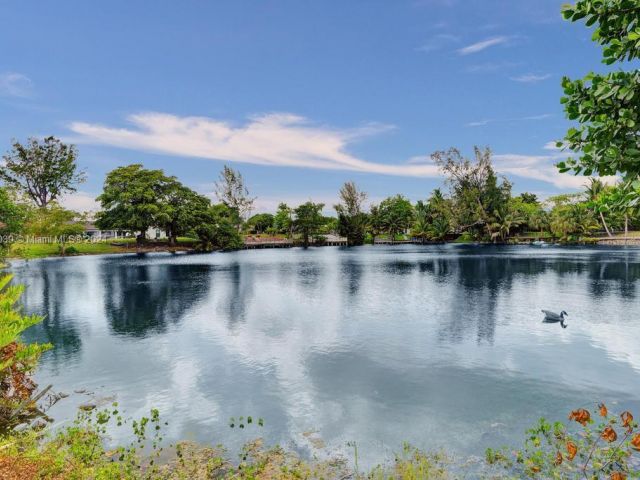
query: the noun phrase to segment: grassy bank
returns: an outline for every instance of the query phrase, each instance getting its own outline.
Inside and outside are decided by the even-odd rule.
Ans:
[[[138,247],[134,239],[119,239],[115,241],[91,242],[77,242],[65,244],[65,251],[67,256],[82,255],[133,253],[139,251],[186,250],[193,248],[195,245],[195,241],[188,238],[179,238],[177,246],[171,246],[165,241],[148,241],[142,246]],[[49,257],[62,256],[60,244],[54,243],[30,243],[18,242],[11,245],[8,256],[10,258],[31,259]]]
[[[393,460],[384,460],[372,468],[362,468],[358,462],[358,449],[355,443],[348,443],[352,453],[346,458],[337,454],[317,455],[303,458],[289,449],[278,446],[267,447],[260,438],[246,443],[235,460],[222,445],[206,446],[187,441],[163,447],[163,432],[167,424],[153,408],[148,416],[135,421],[125,418],[115,402],[108,410],[82,411],[73,425],[54,431],[31,428],[0,437],[0,479],[128,479],[135,480],[266,479],[297,480],[301,479],[352,480],[436,480],[474,478],[498,479],[539,478],[575,479],[580,478],[622,480],[639,477],[640,437],[637,423],[630,412],[612,413],[602,403],[589,410],[579,408],[571,412],[566,423],[560,422],[550,423],[543,419],[526,432],[524,445],[520,448],[487,449],[484,458],[457,459],[445,453],[426,453],[406,443],[395,455]],[[108,430],[115,428],[132,428],[134,440],[128,445],[109,448],[105,446]],[[247,417],[244,431],[258,426]]]

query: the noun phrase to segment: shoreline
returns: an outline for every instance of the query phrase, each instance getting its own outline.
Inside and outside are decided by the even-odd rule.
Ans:
[[[0,263],[0,269],[8,267],[11,260],[32,260],[48,258],[70,258],[88,256],[157,253],[179,253],[192,254],[250,250],[303,248],[301,244],[291,243],[266,243],[262,244],[257,242],[243,245],[240,249],[228,250],[218,249],[207,252],[201,251],[190,245],[178,245],[174,246],[162,245],[147,245],[140,247],[134,246],[132,247],[108,244],[108,248],[91,251],[76,252],[63,255],[56,253],[33,255],[8,255]],[[405,241],[368,243],[360,246],[368,246],[372,247],[381,246],[390,247],[408,245],[425,246],[442,245],[458,245],[494,247],[537,247],[541,248],[556,247],[596,247],[600,246],[619,247],[640,247],[640,237],[631,237],[627,238],[615,238],[593,239],[596,241],[572,242],[546,242],[542,244],[534,244],[533,241],[506,243],[478,242],[435,242]],[[340,247],[347,248],[355,248],[359,246],[349,247],[345,245],[327,244],[310,245],[306,248]]]

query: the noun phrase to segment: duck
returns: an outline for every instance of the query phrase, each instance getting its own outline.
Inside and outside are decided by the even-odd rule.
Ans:
[[[569,315],[566,311],[562,310],[559,314],[544,309],[540,311],[545,314],[544,323],[560,323],[563,328],[567,328],[567,325],[564,323],[565,319],[564,317]]]

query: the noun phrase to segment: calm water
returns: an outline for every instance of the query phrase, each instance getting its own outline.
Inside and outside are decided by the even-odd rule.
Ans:
[[[640,249],[572,249],[521,247],[450,247],[418,246],[268,250],[192,255],[107,256],[15,262],[16,281],[28,284],[24,302],[28,312],[46,314],[46,322],[29,330],[28,339],[55,343],[55,349],[45,355],[36,377],[41,384],[53,383],[59,392],[85,389],[99,397],[115,396],[130,416],[139,416],[156,406],[170,423],[166,431],[168,440],[186,438],[235,446],[258,435],[305,452],[315,452],[320,437],[326,444],[325,453],[348,452],[345,442],[356,441],[364,461],[399,450],[403,440],[428,449],[443,447],[465,454],[481,453],[488,446],[521,441],[523,429],[540,417],[563,418],[570,408],[601,400],[640,411]],[[60,423],[74,415],[75,406],[91,397],[75,393],[54,407],[51,413]],[[229,417],[242,415],[265,418],[265,428],[229,429]],[[541,308],[569,311],[568,328],[542,323]],[[116,441],[125,433],[113,432]]]

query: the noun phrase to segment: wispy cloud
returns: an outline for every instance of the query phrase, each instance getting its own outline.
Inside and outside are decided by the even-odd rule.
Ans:
[[[73,140],[79,143],[97,144],[182,157],[195,157],[216,160],[264,165],[334,170],[343,170],[401,176],[435,177],[439,175],[436,165],[394,164],[377,163],[360,158],[348,152],[349,146],[367,137],[388,131],[394,127],[371,123],[360,128],[340,129],[314,124],[305,118],[287,113],[274,113],[250,117],[243,125],[234,125],[227,121],[205,117],[184,117],[163,113],[141,113],[128,117],[131,127],[122,128],[79,122],[72,123],[69,128],[78,136]]]
[[[495,121],[496,120],[481,120],[479,121],[475,121],[467,123],[466,126],[471,127],[475,127],[484,126]]]
[[[520,117],[501,119],[486,119],[475,121],[470,122],[465,125],[468,127],[478,127],[487,125],[493,123],[503,123],[523,121],[535,121],[542,120],[550,118],[555,115],[550,113],[546,113],[544,114],[536,115]]]
[[[0,74],[0,96],[21,97],[29,97],[32,93],[33,83],[30,78],[22,74],[14,72],[5,72]]]
[[[429,40],[422,45],[416,48],[417,51],[426,52],[426,53],[442,49],[448,45],[452,43],[456,43],[460,41],[459,37],[455,35],[443,33],[435,35]]]
[[[472,54],[477,53],[493,46],[507,43],[510,37],[504,36],[498,36],[490,38],[471,44],[460,49],[458,51],[459,54],[464,56]]]
[[[469,73],[490,73],[502,71],[514,68],[522,65],[522,62],[487,62],[483,63],[471,65],[465,68],[465,71]]]
[[[524,74],[519,76],[514,77],[510,77],[510,79],[517,82],[526,83],[537,83],[551,78],[551,74],[535,75],[537,74]]]

